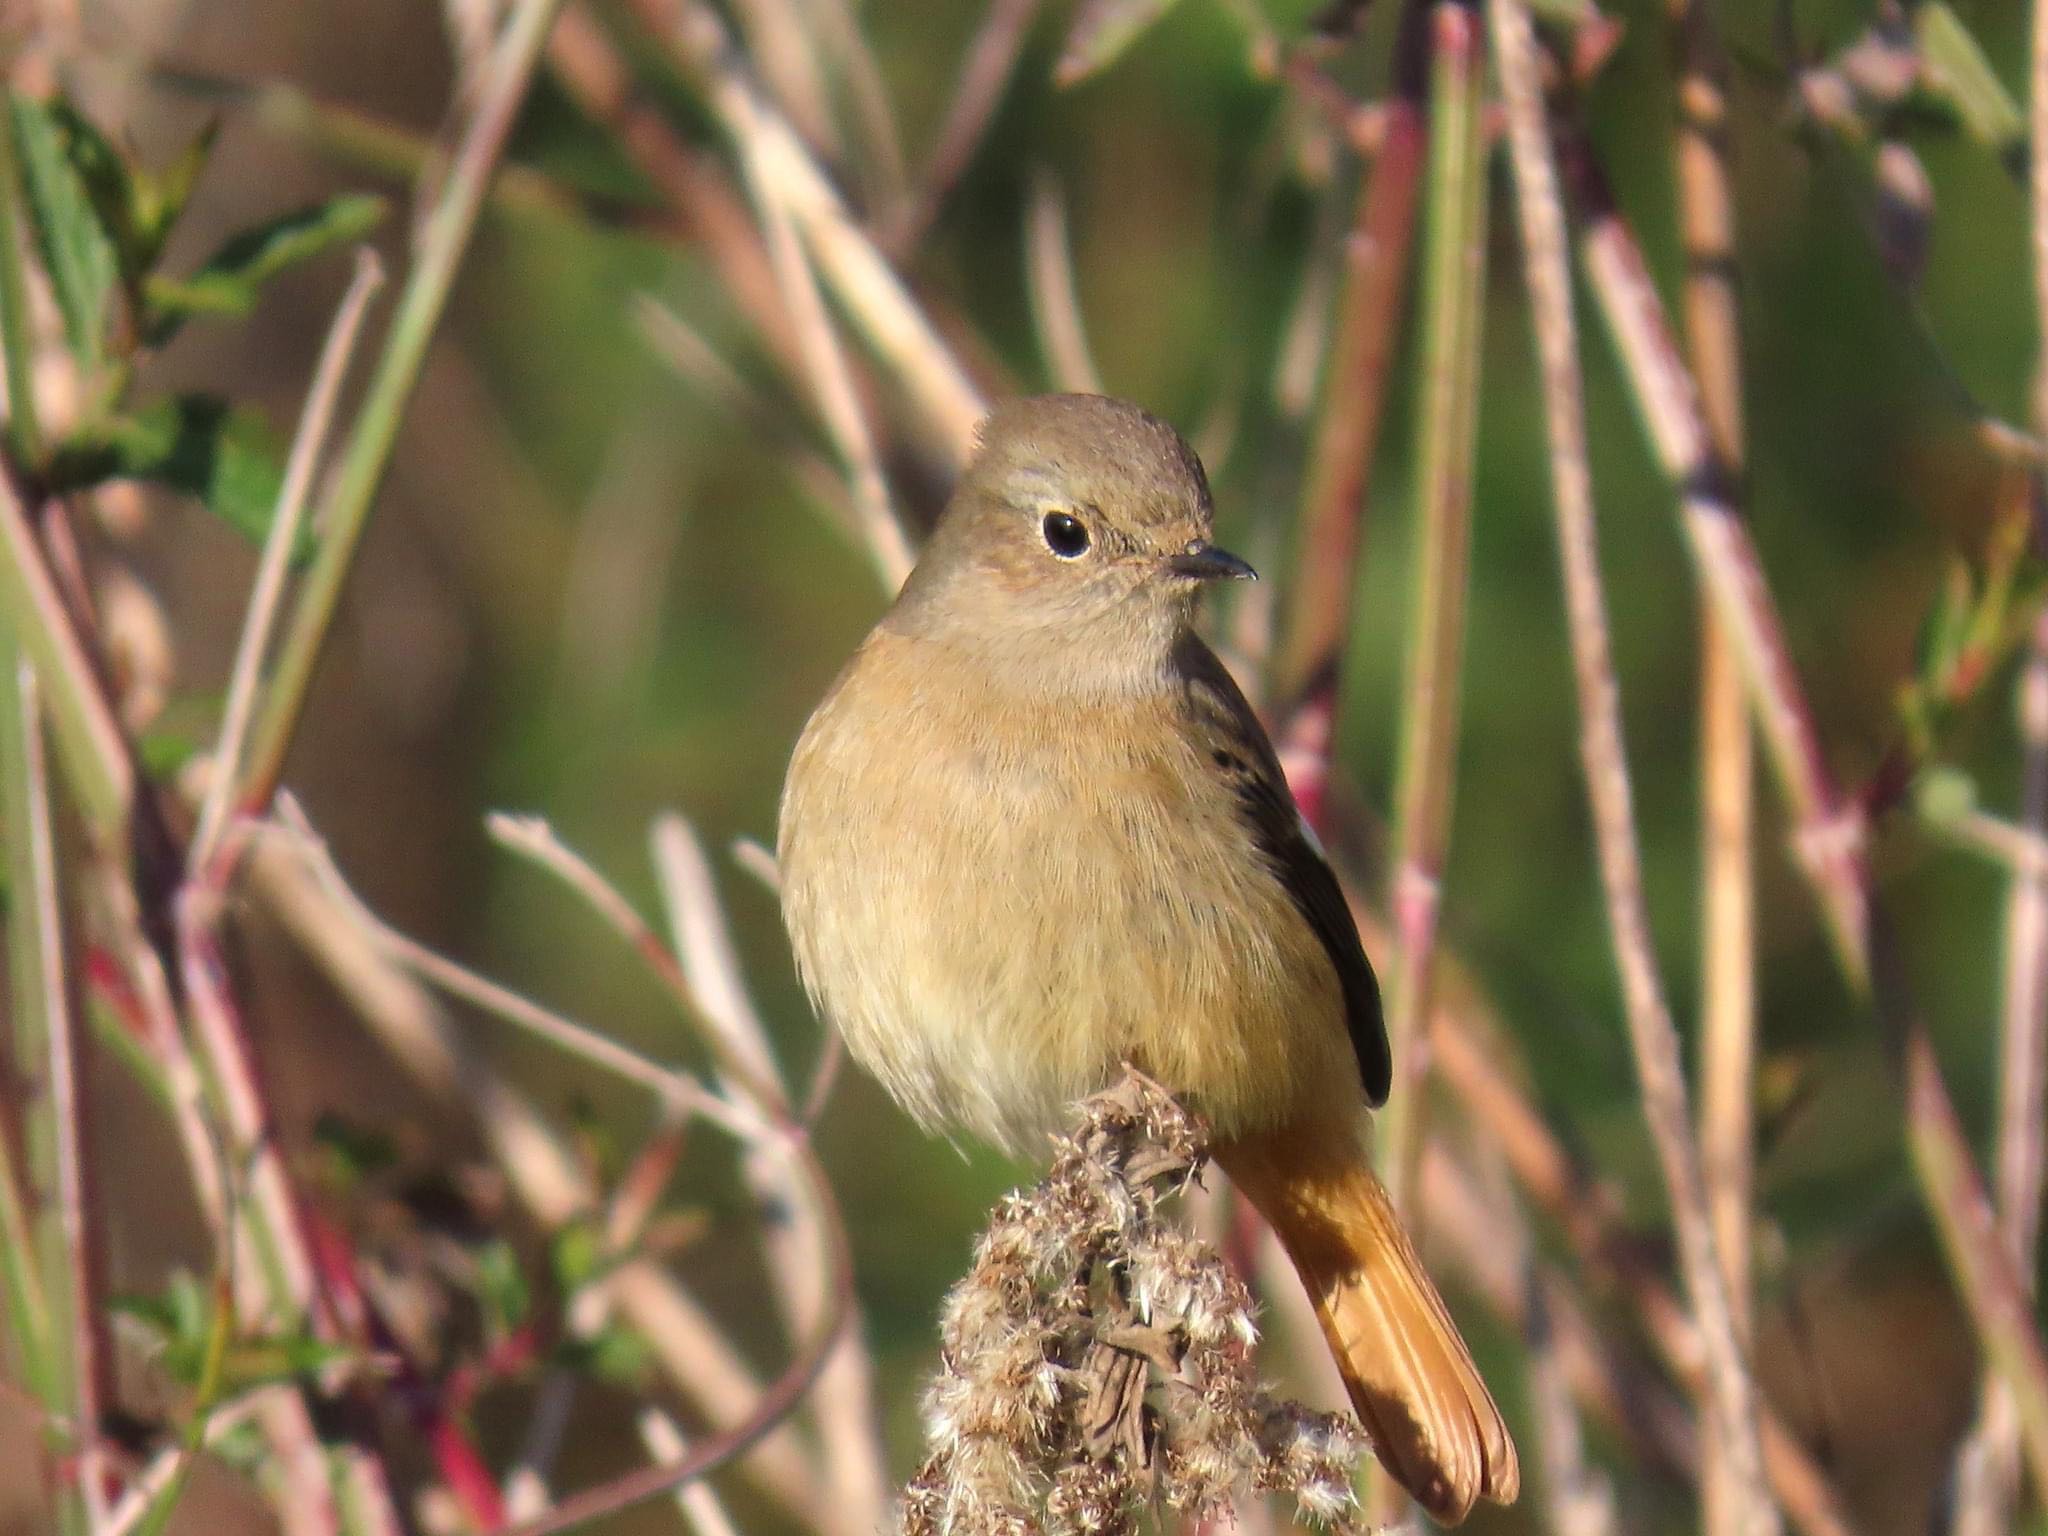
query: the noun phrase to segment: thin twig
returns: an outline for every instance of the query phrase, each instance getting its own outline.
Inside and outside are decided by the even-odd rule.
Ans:
[[[708,1481],[697,1479],[683,1485],[674,1495],[678,1511],[697,1536],[739,1536],[739,1531]],[[642,1442],[650,1458],[658,1464],[673,1464],[682,1461],[687,1452],[686,1443],[675,1421],[656,1407],[642,1408],[638,1421]]]
[[[382,263],[371,248],[360,248],[354,273],[323,344],[290,451],[283,480],[262,551],[228,685],[221,729],[212,757],[212,771],[195,834],[187,853],[187,872],[194,875],[207,870],[224,827],[237,780],[246,731],[307,500],[369,300],[383,281]]]
[[[1401,37],[1396,46],[1396,92],[1388,104],[1386,129],[1344,248],[1344,276],[1320,411],[1305,473],[1300,543],[1276,676],[1276,698],[1290,714],[1289,745],[1299,748],[1298,733],[1310,729],[1325,740],[1333,734],[1337,667],[1350,632],[1351,607],[1376,449],[1404,305],[1427,132],[1422,51],[1424,7],[1418,0],[1404,11]],[[1303,786],[1312,799],[1320,802],[1320,786]]]
[[[394,447],[398,428],[468,244],[482,202],[562,0],[516,0],[478,91],[477,105],[419,233],[412,267],[400,295],[388,337],[316,518],[323,539],[280,643],[275,669],[255,723],[248,768],[240,792],[242,808],[267,806],[279,777]]]
[[[1403,1215],[1414,1221],[1413,1183],[1421,1149],[1428,1059],[1425,1033],[1443,872],[1449,847],[1457,759],[1486,252],[1486,138],[1480,122],[1485,79],[1483,31],[1476,7],[1453,0],[1436,0],[1430,12],[1430,135],[1424,211],[1422,403],[1417,446],[1418,484],[1406,658],[1401,696],[1390,894],[1396,937],[1386,1019],[1396,1073],[1380,1139],[1388,1184]]]
[[[1056,387],[1062,391],[1100,394],[1104,388],[1094,362],[1077,293],[1064,197],[1057,176],[1041,167],[1032,174],[1026,221],[1026,262],[1027,291],[1042,354]]]
[[[1598,1282],[1613,1282],[1626,1295],[1665,1367],[1697,1398],[1705,1398],[1704,1350],[1693,1318],[1621,1225],[1618,1193],[1579,1165],[1496,1060],[1462,1007],[1440,1006],[1433,1011],[1431,1029],[1436,1065],[1445,1083],[1463,1102],[1469,1122],[1500,1145],[1516,1178],[1565,1235],[1583,1266]],[[1755,1414],[1765,1468],[1774,1493],[1807,1536],[1851,1536],[1852,1528],[1838,1495],[1795,1433],[1759,1398]]]
[[[2048,866],[2036,858],[2014,864],[2008,900],[1996,1172],[1999,1233],[2030,1296],[2039,1287],[2034,1268],[2048,1150],[2043,1101],[2048,1098]],[[1955,1528],[1958,1536],[1996,1536],[2009,1527],[2018,1490],[2019,1432],[2017,1405],[2009,1385],[1993,1376],[1984,1383],[1977,1424],[1958,1457]],[[2018,835],[2034,850],[2048,837],[2048,613],[2037,616],[2019,687],[2018,714],[2022,744],[2024,801]],[[2048,0],[2037,0],[2034,8],[2029,122],[2033,154],[2029,178],[2036,315],[2048,320],[2048,136]],[[2037,434],[2048,428],[2048,349],[2037,361],[2033,418]]]
[[[885,223],[880,245],[898,260],[920,246],[952,189],[971,162],[1011,78],[1027,32],[1043,0],[991,0],[956,76],[956,90],[934,142],[930,157],[897,217]]]
[[[99,1524],[100,1502],[96,1345],[91,1275],[87,1258],[76,1029],[66,980],[54,841],[36,674],[12,643],[0,647],[6,674],[0,693],[0,748],[7,855],[6,948],[12,1000],[9,1075],[23,1090],[20,1135],[30,1184],[5,1198],[25,1207],[26,1249],[9,1259],[9,1269],[31,1271],[37,1280],[21,1316],[33,1325],[21,1339],[28,1376],[41,1397],[54,1465],[76,1459],[72,1472],[52,1479],[60,1530],[81,1533]],[[14,1240],[12,1215],[0,1237]]]
[[[1904,1092],[1907,1138],[1915,1172],[1982,1348],[2014,1388],[2029,1461],[2039,1481],[2048,1486],[2048,1356],[2011,1257],[1996,1237],[1994,1213],[1895,944],[1875,903],[1860,813],[1839,794],[1830,775],[1749,530],[1730,505],[1714,462],[1695,388],[1672,342],[1656,290],[1589,145],[1575,131],[1564,136],[1570,180],[1582,214],[1580,254],[1660,461],[1679,493],[1680,524],[1691,556],[1736,647],[1746,684],[1794,824],[1797,860],[1820,905],[1840,968],[1856,995],[1873,1003]]]
[[[1764,1478],[1755,1422],[1755,1390],[1739,1342],[1692,1128],[1680,1046],[1651,939],[1602,580],[1579,375],[1567,228],[1552,157],[1534,26],[1521,0],[1490,0],[1546,410],[1558,535],[1582,727],[1580,745],[1612,935],[1647,1123],[1667,1188],[1685,1285],[1705,1351],[1713,1452],[1726,1459],[1731,1486],[1744,1501],[1733,1527],[1745,1536],[1775,1536],[1781,1526]]]
[[[893,593],[911,568],[911,551],[893,506],[851,368],[821,294],[788,202],[789,180],[776,174],[765,124],[765,104],[737,71],[717,76],[710,87],[714,105],[731,128],[771,263],[792,325],[816,408],[848,477],[868,545],[888,590]]]
[[[371,941],[378,951],[435,986],[649,1092],[672,1111],[700,1112],[745,1136],[761,1131],[759,1118],[724,1101],[686,1073],[664,1065],[439,954],[388,925],[357,897],[341,874],[324,842],[293,812],[289,800],[280,800],[281,813],[288,818],[286,836],[340,911]]]
[[[756,173],[774,188],[774,201],[788,212],[826,284],[908,395],[933,443],[958,464],[971,450],[975,428],[987,411],[982,397],[871,239],[853,219],[827,177],[784,120],[761,100],[723,23],[709,7],[686,0],[632,0],[649,27],[671,44],[693,77],[703,84],[709,104],[736,145],[747,145]],[[752,104],[744,114],[733,116],[733,106],[743,100]]]
[[[507,1175],[516,1197],[543,1229],[551,1231],[596,1213],[599,1199],[580,1163],[533,1106],[472,1050],[426,986],[384,954],[308,869],[297,848],[278,838],[261,838],[252,846],[249,871],[252,890],[345,997],[405,1071],[438,1100],[471,1117]],[[622,1315],[648,1343],[662,1374],[715,1424],[730,1425],[759,1397],[760,1384],[715,1323],[673,1278],[645,1259],[633,1259],[614,1272],[608,1280]],[[803,1527],[852,1536],[864,1534],[841,1523],[819,1493],[812,1462],[794,1435],[781,1430],[766,1436],[737,1468]]]
[[[1702,591],[1700,619],[1701,960],[1699,1133],[1703,1175],[1737,1337],[1746,1347],[1752,1336],[1751,1211],[1754,1154],[1755,962],[1753,890],[1754,753],[1748,707],[1731,639]],[[1686,259],[1683,310],[1686,337],[1713,443],[1731,485],[1739,480],[1745,457],[1740,329],[1726,69],[1715,28],[1712,0],[1671,0],[1679,61],[1679,113],[1674,146],[1681,237]],[[1715,1536],[1734,1536],[1746,1496],[1715,1439],[1709,1436],[1705,1483],[1706,1529]]]
[[[735,1054],[752,1065],[762,1081],[777,1090],[777,1102],[760,1107],[764,1113],[789,1113],[790,1095],[744,981],[707,860],[687,822],[670,813],[658,818],[649,837],[679,960],[708,1021],[723,1031]],[[860,1311],[852,1302],[842,1343],[816,1384],[809,1406],[824,1452],[835,1505],[852,1522],[870,1528],[879,1524],[886,1506],[890,1481],[875,1412],[873,1372]],[[823,1260],[814,1228],[770,1220],[764,1224],[763,1243],[784,1323],[793,1340],[813,1325],[799,1277],[818,1272]],[[764,1210],[786,1209],[802,1197],[786,1161],[757,1146],[749,1148],[744,1161],[745,1174]]]

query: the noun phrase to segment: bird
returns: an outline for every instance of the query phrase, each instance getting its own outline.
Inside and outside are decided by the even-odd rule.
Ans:
[[[1297,808],[1270,740],[1229,670],[1193,627],[1198,594],[1216,582],[1252,578],[1252,567],[1213,542],[1213,501],[1200,458],[1172,426],[1124,400],[1070,393],[998,404],[905,584],[808,719],[787,768],[776,836],[784,920],[804,989],[856,1058],[925,1129],[975,1136],[1017,1153],[1132,1064],[1208,1121],[1214,1159],[1274,1230],[1306,1289],[1353,1406],[1388,1472],[1441,1524],[1462,1521],[1479,1498],[1512,1503],[1520,1485],[1516,1451],[1502,1416],[1371,1164],[1366,1122],[1389,1093],[1393,1065],[1376,982],[1339,883]]]

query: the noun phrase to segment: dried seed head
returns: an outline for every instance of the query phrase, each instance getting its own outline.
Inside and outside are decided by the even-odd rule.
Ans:
[[[1156,1085],[1130,1071],[1115,1087],[1082,1103],[1073,1133],[1054,1140],[1055,1160],[1039,1186],[1002,1201],[941,1314],[943,1368],[926,1394],[928,1459],[901,1502],[901,1529],[908,1536],[1035,1536],[1042,1532],[1125,1536],[1154,1501],[1205,1516],[1256,1490],[1288,1494],[1305,1517],[1338,1531],[1361,1531],[1350,1483],[1365,1444],[1353,1423],[1270,1397],[1256,1379],[1251,1350],[1257,1336],[1251,1295],[1214,1250],[1159,1213],[1161,1204],[1197,1176],[1206,1158],[1203,1127]]]

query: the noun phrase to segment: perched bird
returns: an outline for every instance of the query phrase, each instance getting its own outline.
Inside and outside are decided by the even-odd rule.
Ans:
[[[905,586],[809,720],[787,773],[778,838],[784,916],[806,989],[856,1057],[926,1127],[964,1130],[1015,1150],[1132,1062],[1208,1119],[1218,1162],[1276,1231],[1306,1286],[1353,1403],[1387,1468],[1437,1520],[1461,1520],[1478,1497],[1513,1501],[1519,1463],[1504,1422],[1367,1159],[1364,1110],[1385,1101],[1392,1069],[1376,984],[1339,886],[1297,810],[1268,737],[1224,666],[1190,626],[1196,596],[1209,581],[1253,576],[1245,562],[1212,544],[1212,502],[1200,460],[1172,427],[1120,400],[1068,394],[1005,403],[983,425],[979,448]]]

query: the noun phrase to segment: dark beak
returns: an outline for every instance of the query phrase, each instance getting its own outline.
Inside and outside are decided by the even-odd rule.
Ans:
[[[1201,581],[1232,579],[1257,580],[1257,574],[1253,567],[1237,556],[1212,544],[1196,542],[1180,553],[1169,557],[1165,563],[1168,569],[1178,576]]]

